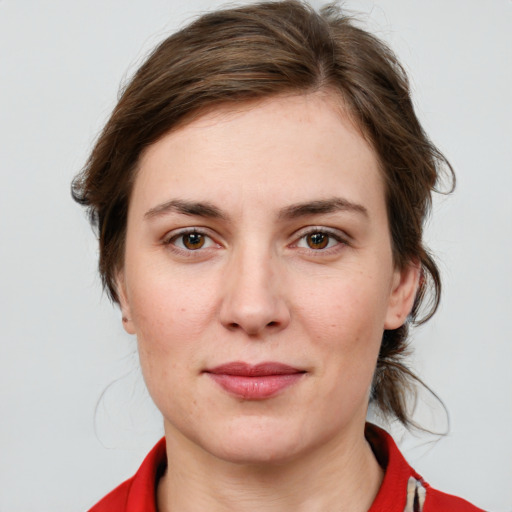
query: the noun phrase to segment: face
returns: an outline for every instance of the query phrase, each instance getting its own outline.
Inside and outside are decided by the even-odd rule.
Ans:
[[[234,110],[218,109],[164,136],[142,155],[129,209],[124,269],[117,279],[126,330],[137,335],[141,365],[150,394],[163,415],[168,443],[218,458],[237,462],[282,461],[298,458],[324,445],[334,447],[352,436],[362,436],[370,388],[383,330],[400,327],[411,308],[419,273],[413,265],[399,272],[393,263],[383,184],[376,155],[333,98],[317,94],[274,98]]]

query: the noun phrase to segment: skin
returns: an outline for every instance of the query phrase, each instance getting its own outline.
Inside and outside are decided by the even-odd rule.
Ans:
[[[393,263],[383,181],[376,155],[335,98],[323,93],[272,98],[233,109],[219,108],[164,136],[142,154],[129,208],[125,261],[117,282],[126,331],[137,335],[142,370],[151,396],[164,417],[169,467],[158,488],[158,510],[296,510],[368,510],[378,490],[383,475],[363,434],[371,382],[384,329],[400,327],[411,309],[418,283],[419,268],[414,263],[399,271]],[[303,377],[277,395],[264,400],[246,400],[229,394],[203,371],[233,361],[283,363],[304,371]],[[325,211],[292,207],[317,201],[332,204],[345,206]],[[211,209],[190,209],[190,204],[206,203],[222,216],[211,216]]]

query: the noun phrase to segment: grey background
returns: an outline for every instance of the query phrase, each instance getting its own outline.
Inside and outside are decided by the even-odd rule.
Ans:
[[[102,294],[96,271],[96,245],[83,213],[70,199],[68,184],[82,166],[96,135],[114,105],[120,80],[132,73],[152,46],[195,14],[221,4],[212,0],[138,0],[134,1],[2,0],[0,4],[0,278],[0,512],[82,511],[135,471],[147,451],[162,433],[161,421],[148,397],[138,370],[134,339],[123,333],[119,313]],[[445,294],[437,317],[414,334],[414,367],[444,400],[451,414],[451,434],[438,442],[430,436],[413,437],[393,428],[411,463],[436,487],[462,496],[485,509],[501,512],[512,510],[512,443],[510,436],[512,393],[512,272],[512,147],[511,143],[512,37],[512,1],[436,0],[348,0],[345,7],[361,13],[364,24],[392,45],[410,73],[418,112],[430,136],[448,156],[459,174],[456,195],[437,200],[427,236],[444,272]],[[443,412],[421,404],[417,416],[428,425],[443,429]]]

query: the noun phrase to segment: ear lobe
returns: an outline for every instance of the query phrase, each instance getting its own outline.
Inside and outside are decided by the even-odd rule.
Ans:
[[[116,289],[119,301],[119,305],[121,310],[123,327],[128,334],[135,334],[135,330],[126,291],[126,286],[124,277],[124,273],[121,271],[116,274]]]
[[[393,278],[393,284],[389,300],[387,313],[386,315],[384,329],[389,330],[397,329],[402,326],[413,307],[418,289],[421,272],[421,267],[419,262],[412,262],[402,269],[396,269]]]

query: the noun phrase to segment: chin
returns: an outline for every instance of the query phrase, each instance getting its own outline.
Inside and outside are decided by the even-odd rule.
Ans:
[[[213,455],[222,460],[236,464],[245,465],[283,465],[295,459],[300,453],[296,446],[292,446],[282,443],[277,443],[257,442],[254,441],[249,443],[229,443],[228,446],[215,446]]]
[[[238,464],[283,464],[297,457],[305,449],[303,435],[298,431],[294,432],[282,425],[277,425],[271,421],[256,422],[258,423],[236,422],[242,424],[232,425],[223,432],[215,436],[210,436],[203,446],[208,452],[220,459]]]

